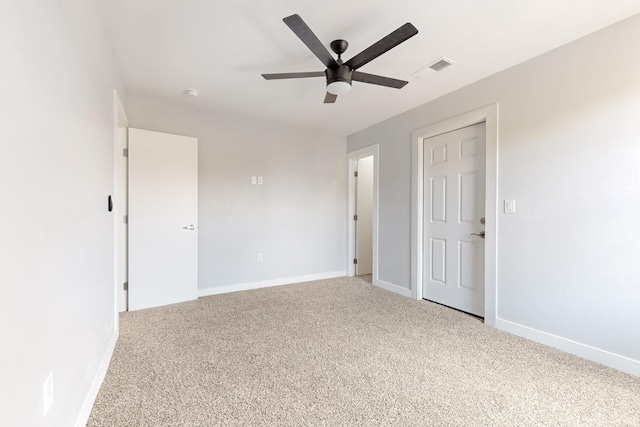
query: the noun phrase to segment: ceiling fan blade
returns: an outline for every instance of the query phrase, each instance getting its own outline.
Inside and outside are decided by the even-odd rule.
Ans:
[[[337,68],[338,66],[337,62],[299,15],[295,14],[282,19],[285,23],[301,40],[327,68]]]
[[[391,49],[395,47],[418,33],[418,31],[411,23],[407,23],[402,26],[366,49],[355,56],[345,63],[347,65],[352,69],[357,69]]]
[[[352,75],[352,80],[366,83],[389,87],[399,89],[405,86],[409,82],[405,81],[391,78],[387,77],[354,71]]]
[[[337,99],[337,95],[332,94],[328,92],[327,92],[325,96],[324,103],[335,103],[336,99]]]
[[[323,70],[318,72],[302,72],[284,73],[262,74],[262,75],[266,80],[283,79],[307,78],[310,77],[325,77],[325,73]]]

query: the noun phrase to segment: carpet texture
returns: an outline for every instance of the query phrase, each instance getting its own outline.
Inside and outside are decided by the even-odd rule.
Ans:
[[[89,427],[106,426],[352,426],[640,426],[640,379],[486,326],[479,319],[433,303],[411,300],[375,287],[360,278],[339,278],[207,297],[191,302],[121,314],[120,335],[111,364],[88,422]]]

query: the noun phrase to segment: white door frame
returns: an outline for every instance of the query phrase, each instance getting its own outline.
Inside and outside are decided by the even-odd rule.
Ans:
[[[413,131],[411,136],[412,144],[412,181],[411,260],[411,274],[412,296],[416,299],[422,299],[423,252],[422,239],[424,231],[423,217],[424,191],[423,185],[424,173],[424,140],[431,137],[482,122],[486,122],[486,179],[485,202],[485,289],[485,311],[484,320],[486,325],[495,326],[497,302],[497,175],[498,119],[498,104],[493,104],[474,111]]]
[[[113,90],[114,137],[114,221],[114,298],[115,324],[118,325],[119,312],[125,310],[121,307],[121,303],[124,299],[124,293],[123,284],[121,280],[122,275],[120,274],[126,267],[123,262],[124,257],[121,251],[125,244],[123,235],[121,228],[123,221],[122,214],[115,215],[120,212],[120,205],[127,196],[127,179],[126,174],[118,180],[116,174],[121,171],[117,166],[117,160],[123,158],[123,154],[120,150],[119,137],[119,128],[128,128],[128,120],[117,90]],[[124,182],[124,188],[117,188],[117,182]]]
[[[348,174],[348,192],[347,239],[347,276],[355,276],[355,266],[352,261],[356,256],[355,227],[355,223],[353,219],[356,211],[356,181],[354,175],[356,168],[357,159],[373,156],[373,223],[372,246],[373,250],[372,259],[372,281],[374,285],[378,282],[378,193],[379,161],[379,145],[375,144],[355,151],[347,152]]]

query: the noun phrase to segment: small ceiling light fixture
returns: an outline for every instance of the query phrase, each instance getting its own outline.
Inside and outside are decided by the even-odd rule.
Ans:
[[[193,97],[198,97],[200,93],[198,90],[194,89],[188,89],[184,91],[188,96]]]

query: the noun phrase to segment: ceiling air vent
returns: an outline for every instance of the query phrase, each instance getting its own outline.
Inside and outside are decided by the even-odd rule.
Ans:
[[[434,63],[428,66],[435,71],[439,71],[453,64],[446,59],[444,58],[438,60]]]
[[[455,64],[455,62],[445,57],[441,57],[433,62],[427,66],[411,74],[411,76],[419,80],[423,80],[439,71],[443,70],[451,65]]]

